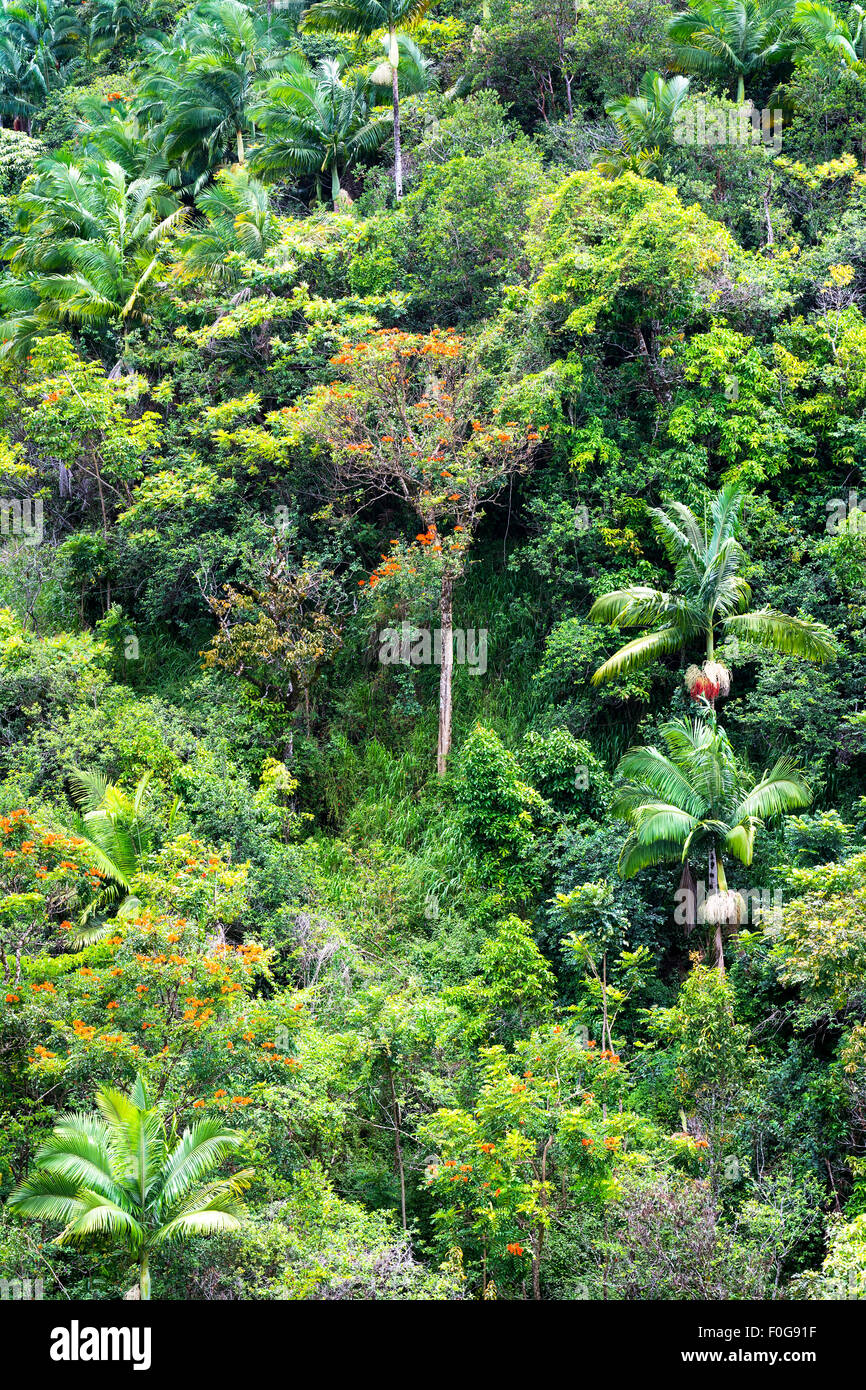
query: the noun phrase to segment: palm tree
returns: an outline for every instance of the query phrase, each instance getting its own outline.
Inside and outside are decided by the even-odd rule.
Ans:
[[[830,7],[811,0],[798,0],[793,13],[793,26],[796,33],[801,36],[806,46],[813,49],[828,49],[852,66],[859,64],[864,55],[861,48],[864,34],[864,11],[858,4],[852,7],[850,18],[858,20],[855,31]]]
[[[428,90],[436,83],[434,66],[408,32],[398,32],[396,37],[399,54],[398,74],[400,94],[404,96],[417,94]],[[388,34],[383,34],[380,41],[384,56],[370,71],[368,77],[369,91],[373,105],[386,104],[391,101],[394,73],[389,57],[390,41]]]
[[[97,54],[110,52],[126,38],[134,38],[141,22],[142,15],[138,8],[128,0],[96,0],[90,23],[89,38],[91,53]]]
[[[44,75],[33,59],[33,55],[20,46],[9,33],[0,33],[0,115],[10,117],[29,133],[34,115],[47,92]]]
[[[616,127],[621,139],[621,147],[615,150],[601,150],[592,163],[605,177],[617,177],[625,171],[635,172],[645,177],[657,173],[659,156],[670,139],[677,113],[688,92],[689,80],[681,76],[666,80],[656,72],[647,72],[640,81],[638,97],[621,97],[606,104],[606,111]]]
[[[769,608],[751,609],[751,588],[739,572],[747,561],[736,534],[745,493],[741,485],[733,482],[714,495],[711,507],[711,528],[700,522],[686,505],[676,502],[649,511],[655,528],[675,569],[677,591],[669,593],[641,585],[603,594],[592,606],[588,620],[621,628],[651,629],[625,645],[600,666],[591,679],[595,685],[608,682],[697,642],[704,645],[707,663],[714,663],[716,638],[744,638],[763,648],[821,662],[831,660],[837,649],[832,635],[825,625],[811,618],[795,617]]]
[[[130,182],[140,179],[156,178],[173,191],[182,183],[153,137],[153,132],[142,126],[136,114],[124,105],[109,104],[100,98],[82,98],[79,107],[81,115],[75,126],[76,141],[82,156],[100,163],[112,162],[121,166]]]
[[[398,74],[400,62],[400,50],[398,29],[410,30],[418,24],[432,4],[432,0],[321,0],[308,9],[302,17],[300,27],[303,31],[345,34],[356,34],[362,37],[369,37],[383,30],[388,34],[388,63],[390,68],[395,156],[395,192],[398,200],[402,197],[403,187]]]
[[[164,1245],[198,1236],[239,1228],[242,1211],[240,1195],[249,1185],[253,1170],[245,1169],[231,1177],[200,1184],[242,1142],[239,1133],[226,1129],[219,1117],[201,1120],[178,1139],[173,1126],[170,1136],[158,1108],[150,1108],[144,1082],[139,1075],[128,1097],[104,1085],[96,1091],[97,1113],[67,1112],[60,1119],[48,1141],[36,1155],[37,1170],[9,1196],[9,1209],[43,1220],[65,1222],[57,1245],[87,1244],[107,1237],[124,1247],[138,1263],[140,1298],[151,1299],[150,1256]]]
[[[152,127],[168,158],[186,163],[202,157],[207,168],[222,160],[231,148],[241,165],[246,161],[245,140],[251,132],[250,112],[259,80],[284,66],[290,37],[283,23],[255,14],[238,0],[212,0],[193,9],[166,42],[153,41],[143,45],[150,55],[150,69],[140,92],[139,116]]]
[[[293,58],[290,70],[271,81],[265,89],[256,112],[257,123],[269,138],[252,156],[255,170],[272,175],[283,175],[288,171],[314,174],[319,185],[322,175],[330,174],[330,196],[335,205],[340,193],[340,171],[347,169],[360,155],[373,153],[386,138],[391,124],[389,116],[371,110],[367,80],[359,73],[349,82],[341,77],[343,65],[339,60],[325,59],[312,71],[301,58]]]
[[[708,878],[704,920],[715,927],[715,956],[719,970],[724,971],[723,928],[741,922],[745,906],[741,897],[728,889],[722,856],[726,852],[748,867],[752,862],[756,835],[764,820],[806,807],[811,802],[811,790],[790,759],[784,756],[751,788],[737,765],[729,740],[705,702],[705,718],[671,720],[660,731],[668,752],[652,747],[632,747],[621,760],[617,772],[624,779],[611,810],[631,827],[618,861],[621,877],[630,878],[646,867],[672,861],[684,864],[681,887],[695,888],[689,859],[702,851],[706,856]],[[688,924],[694,925],[693,897]]]
[[[674,50],[673,68],[677,71],[699,75],[725,86],[736,84],[736,102],[745,102],[745,81],[769,66],[788,60],[794,50],[790,31],[794,0],[698,0],[688,10],[672,17],[668,23],[668,35]]]
[[[86,841],[94,864],[107,880],[106,886],[82,916],[81,929],[78,940],[83,943],[93,940],[102,932],[102,928],[86,929],[86,924],[94,912],[119,916],[131,914],[139,907],[139,899],[132,895],[132,882],[152,844],[144,813],[145,798],[151,774],[144,773],[131,796],[98,772],[72,768],[69,772],[73,798],[78,808],[78,814],[68,827],[71,833]],[[172,819],[178,803],[176,799],[171,814]]]
[[[15,199],[16,231],[2,249],[16,278],[0,290],[0,336],[3,353],[23,352],[34,338],[69,324],[119,328],[124,336],[132,324],[147,321],[142,302],[145,288],[160,263],[160,249],[185,215],[163,182],[155,176],[130,180],[119,163],[65,155],[38,161],[35,180]]]
[[[22,122],[29,134],[33,115],[50,91],[64,85],[80,39],[78,17],[72,7],[54,0],[7,0],[0,11],[0,111]]]
[[[213,185],[198,197],[197,206],[205,215],[207,224],[192,228],[179,243],[183,267],[194,275],[234,285],[239,277],[238,253],[247,261],[261,261],[269,248],[279,240],[280,224],[271,207],[267,189],[244,168],[220,170]]]

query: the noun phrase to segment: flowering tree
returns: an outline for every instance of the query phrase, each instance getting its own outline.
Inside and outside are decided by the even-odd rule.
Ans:
[[[438,570],[441,655],[437,773],[444,776],[451,743],[453,658],[453,589],[465,569],[467,551],[484,513],[483,506],[503,491],[515,475],[527,469],[541,432],[521,429],[516,422],[499,423],[474,417],[467,346],[456,331],[435,329],[426,335],[382,329],[355,343],[345,343],[330,362],[341,369],[343,380],[315,390],[298,410],[305,430],[328,445],[335,470],[334,489],[357,505],[395,498],[415,513],[422,525],[416,543],[435,558]],[[388,556],[386,570],[373,573],[372,584],[401,563],[399,557]]]
[[[610,1195],[612,1171],[635,1124],[635,1116],[612,1107],[621,1103],[625,1091],[624,1072],[619,1056],[607,1049],[599,1051],[591,1040],[586,1047],[572,1031],[558,1026],[537,1030],[510,1053],[500,1046],[483,1049],[484,1069],[480,1103],[472,1110],[440,1109],[425,1123],[423,1134],[439,1151],[426,1170],[426,1183],[437,1202],[436,1223],[452,1242],[459,1239],[479,1249],[483,1297],[496,1296],[487,1284],[491,1273],[509,1281],[521,1277],[520,1264],[529,1261],[534,1299],[541,1299],[540,1265],[545,1238],[558,1203],[565,1204],[568,1192],[592,1200]]]
[[[4,985],[12,991],[5,996],[7,1005],[19,1002],[14,989],[20,984],[23,957],[60,940],[74,930],[71,918],[103,888],[105,876],[101,868],[92,866],[91,848],[82,838],[55,831],[42,824],[23,807],[0,817],[0,964]]]

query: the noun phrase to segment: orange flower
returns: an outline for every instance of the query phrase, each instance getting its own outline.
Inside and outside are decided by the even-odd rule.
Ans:
[[[508,1244],[507,1249],[508,1253],[518,1257],[524,1255],[524,1249],[518,1242],[515,1242]]]

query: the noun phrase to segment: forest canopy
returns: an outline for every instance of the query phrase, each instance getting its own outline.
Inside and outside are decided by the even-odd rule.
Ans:
[[[284,0],[0,0],[0,1292],[38,1288],[47,1300],[830,1300],[866,1297],[866,422],[866,17],[861,6],[790,0]]]

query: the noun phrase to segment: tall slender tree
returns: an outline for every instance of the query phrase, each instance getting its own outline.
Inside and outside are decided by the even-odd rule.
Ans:
[[[391,498],[414,514],[424,528],[416,537],[415,559],[424,555],[437,577],[441,648],[437,773],[444,776],[451,747],[453,660],[453,602],[455,586],[466,568],[467,552],[484,514],[483,508],[509,486],[515,475],[529,469],[539,432],[520,433],[516,422],[473,419],[474,399],[467,343],[451,329],[419,335],[386,329],[344,346],[332,362],[343,369],[346,381],[312,391],[298,409],[299,427],[328,447],[335,474],[332,485],[336,498],[354,511],[375,499]],[[383,555],[384,564],[367,581],[375,586],[393,572],[394,560]]]
[[[399,30],[409,31],[418,24],[430,8],[434,0],[320,0],[303,13],[300,26],[303,31],[371,36],[385,30],[388,40],[388,61],[391,77],[395,158],[395,192],[398,199],[403,195],[402,149],[401,145],[399,72],[400,60]]]
[[[627,879],[646,867],[672,861],[684,865],[681,885],[691,892],[694,886],[689,860],[702,852],[706,858],[708,878],[704,920],[714,931],[714,948],[717,967],[724,972],[724,929],[739,924],[745,907],[740,895],[728,889],[723,859],[726,853],[747,866],[752,863],[756,836],[765,819],[809,806],[812,792],[790,758],[783,756],[751,787],[735,759],[731,744],[705,703],[705,717],[670,721],[660,729],[667,752],[654,747],[633,747],[624,755],[617,770],[622,780],[612,811],[631,827],[620,856],[619,871]],[[695,920],[692,906],[689,922]]]

